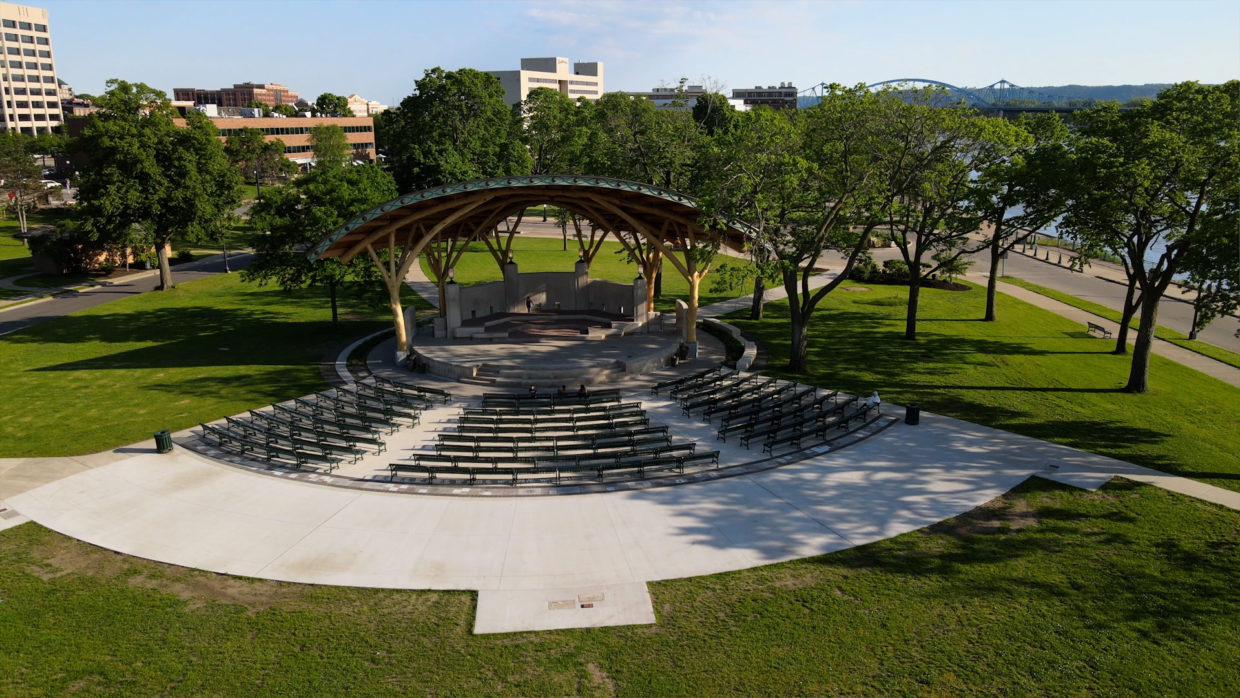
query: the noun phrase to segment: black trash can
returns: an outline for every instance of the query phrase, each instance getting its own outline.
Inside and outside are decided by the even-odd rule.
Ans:
[[[906,407],[905,423],[909,425],[918,425],[920,420],[920,406],[916,404],[911,404]]]
[[[173,447],[170,430],[158,430],[154,435],[157,452],[162,454],[171,452]]]

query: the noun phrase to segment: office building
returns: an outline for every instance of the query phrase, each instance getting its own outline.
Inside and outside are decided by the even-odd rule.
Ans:
[[[505,92],[505,99],[509,106],[523,100],[535,88],[544,87],[556,90],[574,100],[581,97],[596,101],[604,92],[603,62],[579,62],[570,64],[569,59],[561,57],[540,58],[521,58],[519,70],[497,71],[487,71],[499,78]]]
[[[3,100],[0,104],[0,122],[7,131],[18,131],[31,135],[49,131],[61,125],[63,118],[48,22],[48,13],[45,9],[0,2],[0,53],[3,57],[3,64],[0,68],[0,86],[3,90]]]
[[[294,105],[299,99],[298,94],[286,86],[276,83],[258,83],[247,82],[216,90],[193,88],[173,88],[173,100],[188,102],[198,105],[213,104],[223,107],[245,107],[255,101],[274,106],[283,104]]]
[[[266,141],[278,140],[284,143],[286,158],[303,166],[313,163],[313,151],[310,140],[310,128],[322,125],[336,125],[343,129],[347,140],[353,150],[353,159],[360,161],[373,161],[376,157],[373,119],[369,117],[325,117],[253,118],[220,116],[209,118],[219,131],[219,139],[224,140],[230,136],[239,134],[243,128],[256,128],[262,132]]]
[[[772,86],[765,87],[757,86],[751,89],[747,88],[738,88],[732,90],[732,99],[741,100],[747,109],[756,106],[769,106],[775,108],[797,108],[797,88],[789,83],[781,83],[778,87]]]

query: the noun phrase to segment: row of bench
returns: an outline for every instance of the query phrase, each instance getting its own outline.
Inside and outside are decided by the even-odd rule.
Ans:
[[[530,393],[526,394],[516,393],[487,393],[482,396],[482,407],[538,407],[585,406],[605,404],[619,402],[620,397],[619,390],[608,389],[606,390],[588,391],[584,393],[544,393],[540,394]]]
[[[663,390],[668,390],[675,389],[683,385],[706,378],[712,374],[721,372],[725,369],[721,364],[717,366],[705,369],[689,375],[656,383],[651,388],[651,395],[657,395]]]
[[[392,481],[399,473],[420,476],[432,482],[439,478],[465,479],[471,485],[476,484],[480,478],[515,485],[522,479],[551,479],[559,485],[566,476],[576,478],[588,474],[600,481],[611,475],[627,472],[643,477],[649,472],[672,470],[683,473],[688,466],[711,464],[718,466],[718,451],[681,454],[668,450],[663,453],[625,457],[603,458],[596,456],[583,456],[571,461],[539,459],[520,466],[501,465],[499,460],[489,464],[470,459],[461,459],[446,463],[434,462],[425,456],[415,457],[414,462],[396,462],[388,464]]]
[[[266,411],[250,411],[247,418],[225,417],[224,424],[201,424],[202,436],[206,442],[238,455],[258,457],[269,462],[281,461],[299,468],[311,465],[325,467],[330,473],[345,459],[359,460],[369,449],[382,454],[386,446],[380,430],[394,431],[404,424],[417,425],[421,411],[430,405],[433,397],[410,389],[400,383],[361,383],[316,394],[311,398],[295,398],[291,403],[274,404]]]
[[[374,375],[373,377],[376,385],[400,392],[402,394],[411,394],[418,395],[447,404],[451,402],[453,396],[448,392],[440,389],[419,385],[401,382]]]
[[[785,445],[791,445],[798,449],[802,448],[805,440],[812,437],[816,441],[825,441],[831,430],[846,430],[852,426],[853,422],[859,420],[864,421],[876,407],[867,402],[858,403],[854,398],[839,409],[814,417],[807,418],[785,425],[772,428],[767,434],[763,442],[763,452],[770,452],[773,456],[775,448]]]
[[[259,435],[232,428],[206,424],[200,424],[202,439],[212,445],[241,456],[255,456],[269,462],[279,460],[290,463],[299,468],[309,465],[323,466],[330,472],[336,468],[342,459],[340,455],[321,444],[299,443],[292,441],[282,441],[271,435]]]

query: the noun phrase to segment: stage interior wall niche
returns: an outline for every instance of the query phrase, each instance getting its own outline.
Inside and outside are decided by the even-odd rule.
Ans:
[[[647,309],[647,282],[640,276],[631,284],[589,279],[587,263],[578,260],[572,272],[541,272],[521,274],[516,261],[505,264],[504,280],[465,287],[451,281],[445,289],[445,315],[436,323],[435,337],[461,338],[476,333],[466,326],[477,320],[508,313],[566,313],[574,311],[595,311],[624,317],[639,331],[644,331],[649,320]]]

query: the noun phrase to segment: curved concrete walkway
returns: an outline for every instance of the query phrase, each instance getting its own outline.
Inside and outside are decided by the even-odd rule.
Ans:
[[[141,453],[79,472],[11,497],[6,505],[44,526],[95,545],[144,558],[218,572],[294,582],[392,588],[480,590],[476,632],[489,632],[654,622],[646,581],[719,573],[825,553],[898,535],[967,511],[1004,493],[1033,474],[1094,489],[1116,474],[1143,480],[1167,475],[1066,447],[925,413],[920,426],[898,424],[853,447],[766,472],[703,483],[647,490],[557,497],[450,498],[348,490],[287,481],[240,471],[178,448],[172,455]],[[1194,493],[1240,509],[1240,495],[1187,480]]]

